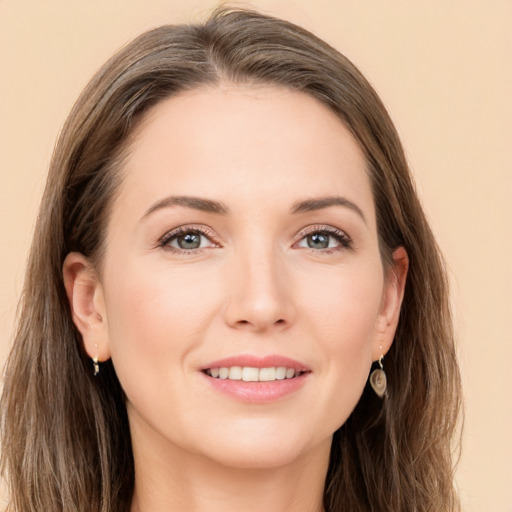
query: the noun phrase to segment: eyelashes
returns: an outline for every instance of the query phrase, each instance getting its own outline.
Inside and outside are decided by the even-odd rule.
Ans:
[[[175,253],[196,254],[206,248],[217,247],[221,247],[220,243],[214,239],[216,239],[214,232],[206,226],[199,226],[190,225],[179,227],[165,234],[158,242],[158,246],[165,248]]]
[[[197,254],[211,248],[215,248],[222,247],[220,241],[212,229],[204,225],[186,225],[174,229],[166,233],[158,242],[158,246],[176,254],[187,255]],[[330,254],[344,250],[353,250],[353,240],[343,231],[330,225],[313,225],[305,228],[296,235],[297,240],[291,247],[298,248],[307,250],[314,254]]]
[[[343,231],[334,227],[326,225],[316,225],[314,226],[310,226],[300,231],[298,235],[299,241],[293,246],[307,248],[317,252],[321,251],[322,253],[329,254],[335,251],[346,249],[352,249],[353,243],[351,238]]]

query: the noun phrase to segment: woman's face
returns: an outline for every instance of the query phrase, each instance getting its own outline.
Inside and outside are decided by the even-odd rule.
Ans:
[[[308,95],[277,87],[226,86],[183,93],[158,104],[140,124],[123,167],[123,180],[108,223],[106,251],[92,306],[99,312],[100,324],[83,335],[90,356],[97,350],[103,359],[110,355],[125,393],[133,438],[155,453],[194,454],[237,467],[266,467],[291,462],[313,450],[328,452],[333,432],[345,422],[361,396],[372,361],[385,353],[392,341],[401,292],[394,279],[386,280],[378,249],[374,203],[362,153],[348,130],[327,108]]]

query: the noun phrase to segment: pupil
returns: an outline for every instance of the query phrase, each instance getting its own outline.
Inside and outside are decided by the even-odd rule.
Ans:
[[[178,244],[180,248],[185,249],[194,249],[199,248],[201,242],[199,233],[188,233],[179,237],[178,238]]]
[[[308,247],[313,248],[321,248],[319,249],[327,248],[329,244],[329,236],[321,233],[315,233],[311,235],[309,235],[307,239]]]

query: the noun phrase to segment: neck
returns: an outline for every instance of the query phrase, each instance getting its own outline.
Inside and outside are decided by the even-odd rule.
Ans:
[[[323,508],[322,503],[323,491],[329,458],[330,438],[324,444],[278,467],[254,468],[228,467],[201,455],[192,454],[174,446],[158,446],[138,441],[137,436],[133,436],[135,468],[135,486],[131,512],[169,512],[186,510],[192,512],[227,512],[243,510],[247,512],[321,512]]]

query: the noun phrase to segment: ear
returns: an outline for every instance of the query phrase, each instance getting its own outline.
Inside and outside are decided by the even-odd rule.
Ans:
[[[104,361],[110,358],[107,316],[102,285],[94,268],[90,261],[80,253],[72,252],[66,256],[63,266],[63,274],[64,284],[71,309],[73,321],[82,336],[85,350],[91,358],[97,357],[99,361]]]
[[[406,251],[404,247],[399,247],[393,252],[391,265],[387,272],[381,305],[377,322],[377,335],[374,341],[372,353],[373,361],[377,361],[381,356],[387,353],[392,344],[398,323],[405,287],[409,263],[409,259]]]

